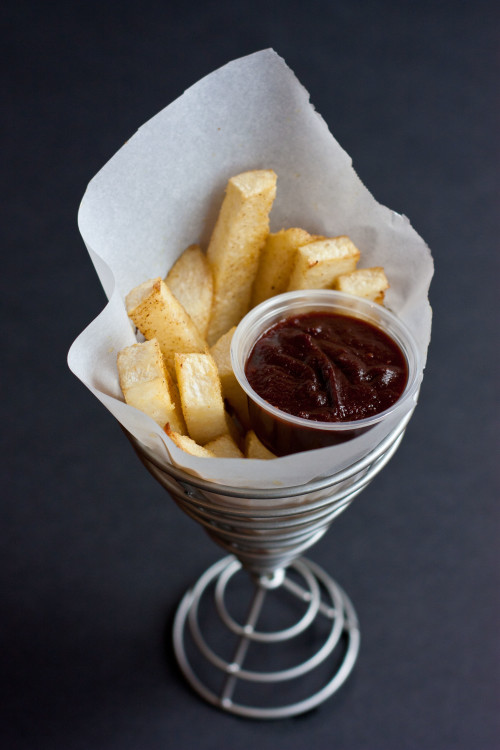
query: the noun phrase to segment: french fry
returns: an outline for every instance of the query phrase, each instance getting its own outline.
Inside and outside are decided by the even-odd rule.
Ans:
[[[253,430],[249,430],[245,437],[245,457],[250,458],[268,460],[276,458],[275,454],[268,450],[259,439]]]
[[[193,439],[186,435],[182,435],[167,427],[165,430],[167,434],[179,448],[192,455],[205,458],[214,458],[215,454],[206,448],[196,443]]]
[[[189,315],[203,337],[206,338],[212,304],[213,292],[213,282],[211,270],[206,257],[199,245],[194,244],[188,247],[175,262],[165,279],[165,283]]]
[[[203,352],[207,350],[206,342],[185,310],[161,278],[157,278],[144,282],[132,290],[126,297],[126,306],[128,315],[146,339],[156,338],[159,344],[170,374],[175,378],[174,356],[176,352]]]
[[[228,431],[227,420],[217,368],[211,355],[200,353],[176,353],[174,358],[183,414],[188,430],[189,436],[198,443],[202,445]]]
[[[385,292],[389,287],[389,283],[385,273],[383,267],[373,267],[369,268],[358,269],[347,274],[342,274],[335,280],[334,287],[336,290],[372,300],[380,304],[384,301]]]
[[[243,454],[234,440],[229,434],[225,434],[207,443],[204,447],[212,452],[216,457],[227,458],[244,458],[244,454]]]
[[[168,422],[174,430],[182,433],[187,431],[182,413],[178,391],[167,369],[157,339],[151,339],[150,341],[134,344],[121,350],[117,356],[117,364],[121,388],[125,398],[126,403],[140,410],[149,416],[163,428]]]
[[[207,250],[207,257],[213,272],[214,294],[211,316],[207,337],[209,345],[213,345],[218,339],[242,318],[249,308],[252,286],[257,271],[259,256],[269,230],[269,215],[276,192],[276,174],[271,170],[255,170],[232,177],[228,182],[224,199]]]
[[[288,291],[307,289],[324,289],[331,288],[339,275],[353,271],[361,253],[347,236],[340,237],[321,239],[298,248],[295,255],[295,260],[288,287]]]
[[[248,402],[246,394],[240,385],[233,371],[230,354],[231,340],[237,327],[233,326],[229,331],[219,338],[219,340],[210,348],[210,352],[216,364],[221,383],[223,398],[227,400],[232,408],[234,409],[241,424],[247,430],[250,424],[248,409]]]
[[[300,247],[320,238],[315,236],[300,228],[281,229],[278,233],[269,233],[260,256],[259,265],[252,292],[252,307],[272,296],[286,292],[293,267],[296,251]]]

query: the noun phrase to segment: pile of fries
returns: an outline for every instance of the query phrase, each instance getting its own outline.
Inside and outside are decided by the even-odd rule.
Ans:
[[[179,257],[166,276],[148,280],[132,290],[126,297],[127,314],[146,341],[129,346],[118,353],[117,362],[121,388],[126,402],[147,414],[163,428],[177,446],[191,454],[202,457],[275,458],[250,428],[246,395],[232,372],[230,356],[231,340],[237,325],[250,308],[276,294],[299,289],[335,289],[383,303],[385,291],[389,285],[382,267],[356,268],[361,253],[347,236],[327,237],[310,234],[302,228],[287,228],[275,233],[269,233],[269,216],[276,193],[277,175],[271,170],[254,170],[234,176],[228,182],[226,192],[206,253],[197,245],[189,246]]]

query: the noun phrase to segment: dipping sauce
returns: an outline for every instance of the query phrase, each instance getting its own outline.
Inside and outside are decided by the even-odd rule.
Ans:
[[[326,312],[310,312],[292,316],[275,324],[263,333],[254,345],[245,366],[245,374],[251,386],[261,397],[281,411],[304,419],[325,422],[348,422],[363,419],[385,411],[401,397],[408,379],[408,369],[405,357],[398,345],[379,328],[363,320],[346,315]]]

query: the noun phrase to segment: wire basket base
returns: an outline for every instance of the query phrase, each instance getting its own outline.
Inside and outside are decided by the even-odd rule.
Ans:
[[[224,711],[249,718],[274,719],[294,716],[312,710],[336,692],[351,672],[359,651],[360,636],[357,618],[351,602],[339,586],[319,566],[304,558],[297,559],[285,570],[279,570],[268,576],[250,576],[235,557],[228,556],[211,566],[185,595],[176,613],[173,635],[175,653],[180,668],[191,687],[208,702]],[[244,591],[245,611],[241,612],[242,590]]]

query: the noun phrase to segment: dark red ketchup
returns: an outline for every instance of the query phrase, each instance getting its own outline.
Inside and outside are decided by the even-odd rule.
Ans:
[[[266,401],[281,411],[308,420],[323,422],[350,422],[370,417],[386,410],[398,400],[404,391],[408,377],[408,369],[405,357],[398,345],[384,332],[370,323],[347,315],[325,312],[313,312],[293,316],[279,322],[264,332],[255,344],[246,363],[245,372],[251,387]],[[305,445],[293,449],[308,448],[305,435]],[[345,433],[341,439],[348,439],[349,435]],[[276,434],[272,440],[274,449],[276,440]],[[291,446],[281,449],[287,453]],[[276,433],[276,423],[272,431]]]

